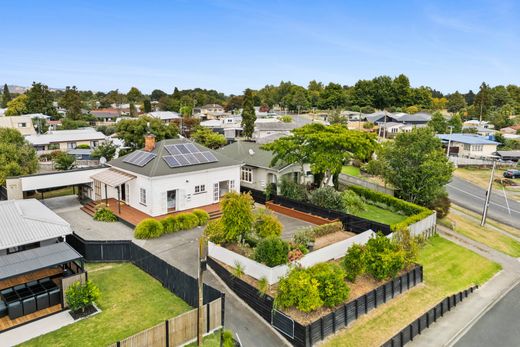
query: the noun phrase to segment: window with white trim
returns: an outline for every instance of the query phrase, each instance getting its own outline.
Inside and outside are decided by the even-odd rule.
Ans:
[[[474,146],[473,144],[471,150],[474,151],[479,151],[479,152],[483,151],[483,145],[481,144],[475,144]]]
[[[469,151],[470,151],[471,147],[471,145],[469,144],[464,144],[464,150]]]
[[[142,188],[140,188],[140,201],[139,199],[140,204],[147,206],[146,205],[146,189]]]
[[[18,127],[21,128],[26,128],[27,127],[26,123],[18,123]]]
[[[249,183],[253,183],[253,172],[252,168],[244,167],[242,167],[241,170],[241,181],[247,182]]]
[[[235,191],[235,182],[234,180],[230,180],[229,183],[229,187],[230,191]]]
[[[199,185],[195,186],[194,190],[195,194],[204,193],[206,192],[206,188],[205,185]]]

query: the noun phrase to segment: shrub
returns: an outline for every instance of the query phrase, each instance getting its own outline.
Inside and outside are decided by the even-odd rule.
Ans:
[[[263,210],[257,214],[256,220],[254,224],[254,230],[257,236],[261,238],[276,237],[281,236],[283,227],[280,221],[275,215],[270,213],[265,210]]]
[[[279,265],[284,264],[288,262],[288,254],[289,248],[288,243],[279,238],[275,237],[272,237],[261,240],[256,247],[254,257],[256,261],[263,263],[268,266],[273,267]]]
[[[404,254],[404,262],[405,266],[409,266],[417,260],[419,248],[419,244],[417,240],[410,232],[408,228],[403,228],[405,229],[400,229],[393,232],[392,236],[392,240],[396,243],[400,250],[402,250]]]
[[[313,275],[311,276],[319,282],[319,294],[325,306],[330,307],[334,307],[346,300],[349,294],[350,290],[344,280],[345,276],[344,270],[338,265],[334,263],[330,263],[320,263],[313,266],[308,270]]]
[[[90,145],[86,144],[79,144],[81,145],[77,145],[76,148],[77,149],[90,149]]]
[[[304,254],[302,250],[298,248],[297,248],[290,250],[288,253],[288,261],[291,262],[298,260],[304,256]]]
[[[304,228],[296,231],[294,235],[293,236],[293,241],[295,244],[307,246],[310,242],[314,242],[315,238],[315,236],[312,228],[308,227]]]
[[[87,281],[83,284],[79,281],[70,285],[65,292],[66,296],[66,301],[69,307],[73,312],[82,311],[90,305],[99,298],[100,293],[98,287],[91,282],[92,281]]]
[[[286,178],[283,178],[280,184],[280,194],[285,197],[295,200],[300,201],[307,201],[307,192],[306,187]]]
[[[210,217],[208,213],[204,210],[200,209],[195,209],[191,212],[198,218],[199,222],[199,224],[197,225],[201,226],[206,225],[208,222]]]
[[[180,230],[180,225],[176,216],[169,216],[161,220],[161,224],[163,225],[163,229],[164,233],[172,233]]]
[[[105,207],[99,207],[101,208],[97,208],[95,214],[94,213],[93,219],[97,221],[108,222],[113,222],[117,221],[117,217],[109,208]]]
[[[365,268],[365,247],[361,245],[357,244],[353,244],[348,250],[343,260],[343,266],[346,272],[346,277],[349,281],[354,282],[358,276],[364,272]]]
[[[341,193],[335,190],[334,187],[326,186],[327,187],[322,187],[315,190],[311,193],[310,197],[310,201],[317,206],[322,207],[328,209],[342,211],[344,208],[344,206],[342,198]]]
[[[242,265],[239,261],[235,261],[234,266],[235,264],[235,268],[233,270],[233,275],[238,278],[241,278],[244,274],[245,269],[244,265]]]
[[[158,221],[152,218],[148,218],[141,221],[135,228],[134,233],[135,238],[140,239],[148,239],[160,237],[164,233],[163,225]]]
[[[373,129],[374,127],[374,123],[372,122],[366,122],[363,124],[363,128],[366,129]]]
[[[175,216],[175,217],[179,226],[179,230],[189,230],[194,228],[198,226],[199,224],[199,220],[197,216],[195,214],[191,213],[181,213]]]
[[[395,277],[401,269],[403,269],[405,262],[404,252],[393,242],[381,233],[377,233],[375,237],[373,237],[367,242],[365,250],[366,271],[374,277],[375,279],[380,280],[386,279],[391,277]]]
[[[291,123],[293,119],[292,118],[290,115],[284,115],[280,117],[280,120],[285,123]]]
[[[225,347],[235,347],[235,340],[234,340],[232,332],[229,330],[225,329],[222,337],[223,341],[222,346]]]
[[[375,109],[373,107],[369,106],[364,106],[360,108],[360,112],[366,114],[370,114],[375,112]]]
[[[355,214],[366,210],[366,206],[362,198],[353,191],[351,190],[347,190],[342,193],[342,198],[345,212],[349,213],[350,214]]]
[[[449,213],[450,205],[451,207],[451,202],[448,197],[447,192],[444,192],[439,196],[433,201],[432,200],[431,204],[428,206],[437,212],[437,217],[439,218],[443,218]]]
[[[258,292],[262,297],[266,295],[269,289],[269,284],[267,278],[264,276],[260,278],[257,283],[258,287]]]
[[[204,233],[208,239],[212,242],[216,244],[220,244],[225,243],[225,236],[224,227],[220,218],[209,222],[206,227],[204,231]]]
[[[319,237],[323,236],[340,231],[343,231],[343,224],[339,221],[336,222],[333,222],[314,227],[313,226],[312,231],[315,237]]]
[[[251,232],[254,220],[252,209],[254,202],[250,194],[248,193],[241,194],[234,192],[230,192],[225,195],[222,201],[222,212],[223,214],[221,219],[223,224],[225,234],[224,235],[225,241],[230,242],[235,242],[240,239],[244,239],[245,236]]]
[[[278,291],[275,300],[275,307],[285,308],[294,307],[303,312],[310,312],[322,306],[323,302],[319,294],[319,282],[314,278],[310,274],[307,270],[300,268],[295,268],[289,272],[289,274],[281,279],[278,284]]]

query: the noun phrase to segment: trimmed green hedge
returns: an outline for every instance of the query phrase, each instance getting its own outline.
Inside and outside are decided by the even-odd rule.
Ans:
[[[205,210],[199,209],[195,209],[191,212],[196,216],[197,216],[199,221],[198,225],[201,226],[206,225],[208,222],[210,218],[209,214]]]
[[[164,229],[162,223],[152,218],[148,218],[141,221],[135,228],[134,233],[135,238],[140,239],[145,239],[158,238],[164,233]]]
[[[433,213],[430,209],[399,199],[387,194],[382,193],[359,186],[349,186],[348,189],[353,191],[360,196],[367,200],[384,204],[408,216],[406,219],[401,222],[391,225],[392,230],[399,230],[419,221],[427,217]]]
[[[333,222],[313,227],[312,230],[315,237],[319,237],[333,233],[344,230],[343,228],[343,224],[339,221],[335,222]]]

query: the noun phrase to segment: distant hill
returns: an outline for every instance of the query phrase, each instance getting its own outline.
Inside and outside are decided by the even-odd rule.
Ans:
[[[31,87],[27,87],[15,85],[8,85],[9,92],[12,93],[21,94],[26,92]],[[50,88],[48,89],[52,91],[63,90],[63,88]]]

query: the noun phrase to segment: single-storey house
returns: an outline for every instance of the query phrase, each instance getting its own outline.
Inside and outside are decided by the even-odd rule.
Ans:
[[[94,148],[106,141],[106,137],[103,133],[99,132],[92,128],[81,128],[83,129],[69,130],[63,130],[49,131],[48,133],[44,134],[31,135],[26,137],[27,141],[35,148],[38,154],[48,153],[57,150],[66,151],[70,149],[74,149],[80,145],[87,145],[91,148]]]
[[[501,128],[500,131],[501,133],[506,134],[517,134],[518,131],[520,131],[520,124],[516,124],[518,125],[513,125],[509,127]]]
[[[291,131],[297,128],[302,126],[302,124],[298,124],[293,122],[289,123],[278,121],[273,121],[259,122],[258,119],[255,123],[255,127],[253,135],[253,139],[260,139],[267,136],[275,134],[282,134],[287,135],[291,134]]]
[[[110,125],[115,124],[118,118],[121,117],[122,113],[120,109],[112,108],[106,108],[102,109],[91,110],[89,114],[96,118],[96,125]]]
[[[162,120],[164,123],[168,123],[172,122],[181,118],[180,114],[176,112],[170,111],[155,111],[153,112],[149,112],[148,115],[155,118]]]
[[[492,156],[497,150],[497,145],[500,143],[478,135],[470,134],[456,134],[438,134],[437,137],[440,138],[445,145],[449,145],[450,149],[450,154],[457,154],[458,156],[471,157],[487,157]]]
[[[146,135],[145,146],[142,150],[138,150],[108,162],[109,168],[92,176],[94,192],[94,200],[100,202],[111,199],[121,202],[149,216],[155,217],[179,211],[193,209],[218,203],[223,195],[230,191],[239,191],[240,173],[241,162],[230,158],[221,153],[192,142],[186,139],[172,139],[160,141],[156,143],[154,135]]]
[[[244,164],[241,168],[240,175],[240,185],[249,188],[264,191],[268,184],[275,184],[279,190],[279,184],[283,178],[285,178],[299,182],[302,174],[302,167],[299,165],[279,162],[275,165],[271,167],[271,162],[273,158],[273,153],[261,148],[262,145],[254,142],[244,141],[237,141],[220,149],[219,152],[227,156]],[[312,177],[309,164],[305,164],[303,168],[304,172],[305,182],[312,181]]]
[[[432,116],[430,113],[422,112],[417,112],[419,113],[411,114],[403,114],[395,115],[395,118],[397,118],[397,121],[408,125],[413,125],[418,127],[422,126],[426,126],[429,121],[431,120]]]
[[[72,234],[72,229],[68,223],[36,199],[10,200],[0,202],[0,268],[0,332],[56,312],[63,310],[66,305],[64,298],[64,293],[68,286],[74,282],[84,280],[85,276],[82,256],[65,242],[65,236]]]
[[[500,159],[507,161],[511,161],[518,162],[520,159],[520,150],[512,150],[510,151],[497,151],[496,154]]]

